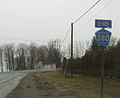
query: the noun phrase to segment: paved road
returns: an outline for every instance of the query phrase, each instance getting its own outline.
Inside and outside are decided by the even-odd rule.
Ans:
[[[29,73],[34,72],[41,72],[50,71],[54,71],[55,70],[55,66],[54,66],[49,65],[45,66],[40,69],[30,70],[16,71],[10,72],[6,72],[0,73],[0,98],[3,98],[16,87],[19,83],[21,79]]]
[[[0,98],[3,98],[17,86],[19,82],[23,77],[27,75],[27,73],[19,72],[8,72],[4,73],[0,73]]]

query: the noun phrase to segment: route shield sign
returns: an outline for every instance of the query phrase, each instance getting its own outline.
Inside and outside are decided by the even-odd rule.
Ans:
[[[110,20],[104,20],[96,19],[95,22],[95,27],[98,28],[112,28],[112,21]]]
[[[108,31],[104,29],[102,29],[100,30],[95,33],[96,37],[97,43],[99,46],[105,46],[109,45],[110,38],[111,36],[111,32]]]

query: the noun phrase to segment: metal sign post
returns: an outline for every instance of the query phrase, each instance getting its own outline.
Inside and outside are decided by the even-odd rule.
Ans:
[[[103,91],[103,87],[104,73],[104,48],[108,45],[109,45],[111,34],[112,33],[108,31],[103,28],[110,28],[113,26],[111,26],[112,22],[111,20],[95,20],[95,27],[100,28],[102,28],[102,29],[98,31],[95,33],[96,37],[96,40],[99,47],[100,45],[101,51],[101,85],[100,89],[101,93],[101,98],[103,98],[104,92]]]
[[[104,93],[103,95],[104,92],[103,91],[103,86],[104,74],[104,47],[106,46],[101,46],[101,92],[100,90],[101,94],[101,98],[103,98]]]

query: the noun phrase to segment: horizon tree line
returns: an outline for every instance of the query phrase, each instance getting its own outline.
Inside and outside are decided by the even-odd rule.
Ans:
[[[37,63],[42,62],[44,66],[46,64],[51,64],[55,63],[57,67],[58,66],[59,66],[61,59],[61,55],[60,50],[56,47],[58,47],[59,44],[60,46],[60,40],[52,40],[48,42],[48,45],[37,45],[36,43],[32,43],[29,45],[28,45],[25,43],[21,43],[16,46],[15,45],[14,43],[8,44],[7,44],[0,46],[0,66],[2,73],[5,66],[7,68],[5,69],[9,71],[16,70],[21,70],[30,69],[34,69],[35,64],[39,64]],[[57,46],[55,42],[57,42],[58,45]]]

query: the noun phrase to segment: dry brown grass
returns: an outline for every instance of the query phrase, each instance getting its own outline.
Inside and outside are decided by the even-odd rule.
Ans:
[[[78,75],[74,75],[74,78],[64,78],[64,75],[62,73],[58,72],[50,72],[46,73],[39,73],[36,75],[42,78],[46,78],[50,80],[54,83],[58,85],[60,87],[62,87],[71,92],[75,93],[79,96],[81,97],[79,98],[100,98],[100,78],[89,77],[87,76]],[[105,79],[104,82],[104,98],[120,98],[120,80]]]

